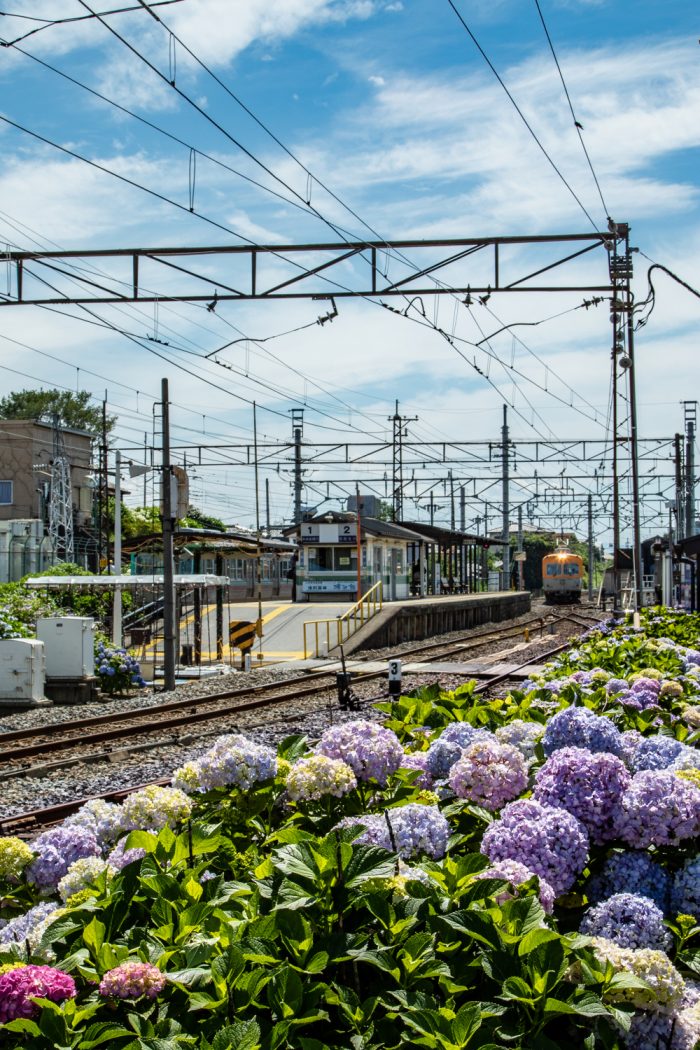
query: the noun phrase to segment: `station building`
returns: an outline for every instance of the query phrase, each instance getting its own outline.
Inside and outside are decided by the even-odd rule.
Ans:
[[[476,592],[487,589],[485,550],[492,544],[492,540],[434,526],[410,522],[391,523],[372,517],[361,517],[359,544],[357,533],[357,516],[349,512],[330,512],[314,517],[285,532],[298,541],[296,601],[355,600],[358,596],[358,552],[360,559],[359,587],[362,595],[381,580],[384,601],[407,599],[412,595],[419,596]]]

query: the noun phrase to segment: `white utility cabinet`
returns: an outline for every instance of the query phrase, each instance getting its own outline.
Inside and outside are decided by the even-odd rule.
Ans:
[[[31,706],[48,702],[44,696],[45,678],[44,646],[42,642],[32,639],[2,639],[0,643],[0,705],[24,705]]]
[[[37,619],[37,638],[45,644],[46,674],[48,679],[60,678],[75,679],[94,676],[94,641],[95,623],[92,618],[67,616],[43,618]]]

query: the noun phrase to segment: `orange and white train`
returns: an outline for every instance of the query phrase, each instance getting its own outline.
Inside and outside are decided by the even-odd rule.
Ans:
[[[583,570],[583,559],[578,555],[573,553],[566,547],[561,547],[545,556],[542,562],[542,577],[545,600],[549,604],[579,602],[581,597]]]

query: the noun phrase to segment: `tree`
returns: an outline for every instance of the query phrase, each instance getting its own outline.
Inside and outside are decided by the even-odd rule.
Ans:
[[[217,518],[205,513],[192,504],[188,509],[187,516],[180,521],[181,526],[186,527],[208,529],[221,531],[225,531],[225,527],[224,522]]]
[[[0,399],[0,419],[26,419],[49,423],[53,422],[54,414],[58,415],[59,423],[64,427],[86,431],[95,436],[102,435],[102,410],[98,406],[90,404],[91,396],[88,391],[80,391],[76,393],[56,389],[46,390],[28,390],[15,391]],[[112,430],[118,417],[106,415],[106,429],[108,433]]]

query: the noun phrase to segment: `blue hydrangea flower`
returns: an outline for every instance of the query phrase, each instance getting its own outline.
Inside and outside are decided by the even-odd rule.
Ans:
[[[549,721],[543,739],[543,747],[545,755],[549,756],[562,747],[578,747],[593,752],[608,752],[619,757],[622,749],[621,734],[614,724],[607,718],[596,715],[587,708],[577,707],[570,707],[556,713]]]
[[[365,720],[356,720],[324,730],[316,749],[317,753],[345,762],[353,771],[357,779],[361,781],[376,780],[381,786],[385,786],[388,779],[400,766],[404,756],[404,751],[398,738],[394,732],[376,723]]]
[[[625,891],[639,896],[651,898],[664,913],[668,907],[671,881],[668,873],[645,852],[638,851],[612,852],[606,860],[601,871],[590,879],[584,891],[592,903],[598,903],[607,898]]]
[[[700,857],[690,857],[685,863],[681,869],[676,873],[671,890],[671,910],[674,915],[681,914],[693,915],[696,919],[700,921]]]
[[[575,816],[586,828],[593,842],[599,844],[616,837],[616,818],[620,800],[630,781],[629,773],[620,759],[609,753],[594,753],[578,747],[559,748],[537,772],[533,798],[545,805],[562,808]]]
[[[650,898],[629,893],[619,893],[590,908],[581,922],[580,932],[585,935],[603,937],[614,942],[623,948],[660,950],[665,951],[670,948],[672,941],[671,933],[664,925],[663,913]]]
[[[393,852],[395,844],[397,854],[405,860],[425,853],[435,860],[445,855],[449,833],[449,824],[436,806],[411,803],[406,805],[390,809],[381,814],[369,814],[358,817],[345,818],[338,826],[343,827],[362,825],[363,831],[355,841],[365,844],[376,845]]]
[[[667,736],[658,735],[648,737],[639,742],[631,758],[631,769],[636,773],[645,770],[660,770],[669,768],[683,751],[684,746],[680,741]]]
[[[35,951],[44,932],[54,914],[58,911],[59,905],[54,902],[43,902],[31,908],[25,913],[10,919],[0,930],[0,946],[7,947],[14,945],[22,945],[29,944],[30,950]]]
[[[521,799],[508,804],[501,813],[501,817],[487,828],[482,840],[481,851],[494,863],[506,860],[516,860],[552,885],[556,897],[569,891],[588,862],[588,837],[585,827],[571,814],[564,810],[544,805],[532,799]]]
[[[487,740],[492,738],[492,734],[483,729],[477,729],[465,722],[455,722],[448,725],[442,732],[438,738],[431,743],[427,753],[427,768],[433,779],[443,779],[447,777],[452,767],[461,756],[464,749],[478,740]]]

